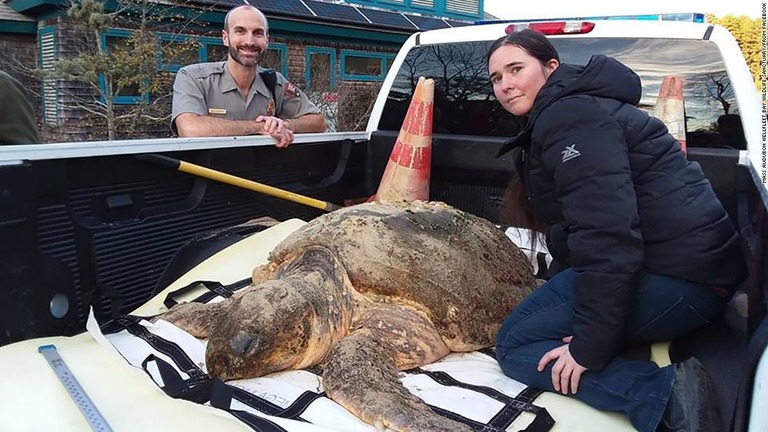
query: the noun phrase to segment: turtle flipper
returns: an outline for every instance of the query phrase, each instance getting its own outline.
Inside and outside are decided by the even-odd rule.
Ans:
[[[362,420],[381,429],[390,429],[395,431],[444,432],[472,431],[469,427],[434,413],[423,401],[408,391],[399,381],[397,368],[393,357],[394,347],[376,335],[374,330],[360,329],[345,337],[335,345],[329,354],[323,371],[323,385],[328,396]]]
[[[221,308],[221,303],[207,304],[192,302],[179,304],[173,307],[166,312],[153,318],[152,322],[161,319],[171,323],[195,337],[200,338],[207,338],[208,334],[209,326],[216,313]]]

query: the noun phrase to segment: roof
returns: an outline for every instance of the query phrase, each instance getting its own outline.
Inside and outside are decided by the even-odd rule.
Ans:
[[[388,28],[395,30],[411,32],[463,26],[472,24],[471,22],[374,8],[362,6],[315,0],[282,0],[278,1],[270,0],[199,0],[203,3],[209,3],[231,7],[245,4],[249,4],[258,8],[269,17],[287,18],[297,20],[323,21],[325,23],[337,23],[346,26],[354,26],[370,29],[371,25],[377,28]]]
[[[10,21],[27,22],[36,22],[36,19],[27,16],[17,12],[7,5],[5,0],[0,1],[0,20]]]

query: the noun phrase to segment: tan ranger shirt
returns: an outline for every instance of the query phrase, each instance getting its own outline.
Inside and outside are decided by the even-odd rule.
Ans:
[[[308,114],[320,112],[316,106],[309,101],[306,95],[288,81],[280,73],[276,73],[275,100],[259,74],[257,73],[246,100],[241,94],[224,61],[222,62],[193,64],[180,69],[175,77],[171,123],[172,132],[177,133],[175,120],[181,113],[192,113],[234,120],[253,120],[262,115],[274,116],[283,119],[292,119]]]

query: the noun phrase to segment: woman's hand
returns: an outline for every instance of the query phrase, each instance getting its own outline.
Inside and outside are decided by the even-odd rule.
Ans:
[[[543,356],[539,362],[538,367],[539,372],[543,371],[548,363],[553,360],[556,360],[551,373],[553,386],[555,390],[567,395],[570,389],[573,394],[577,393],[580,379],[582,374],[589,369],[578,364],[569,352],[569,344],[572,339],[572,335],[561,339],[567,344],[549,351]]]

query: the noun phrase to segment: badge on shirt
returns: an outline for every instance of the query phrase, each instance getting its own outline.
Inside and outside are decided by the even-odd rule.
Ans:
[[[267,104],[266,111],[266,115],[269,116],[274,116],[275,114],[275,104],[274,100],[270,99]]]
[[[226,109],[218,108],[209,108],[208,110],[208,114],[211,115],[225,115],[227,114],[227,110]]]

